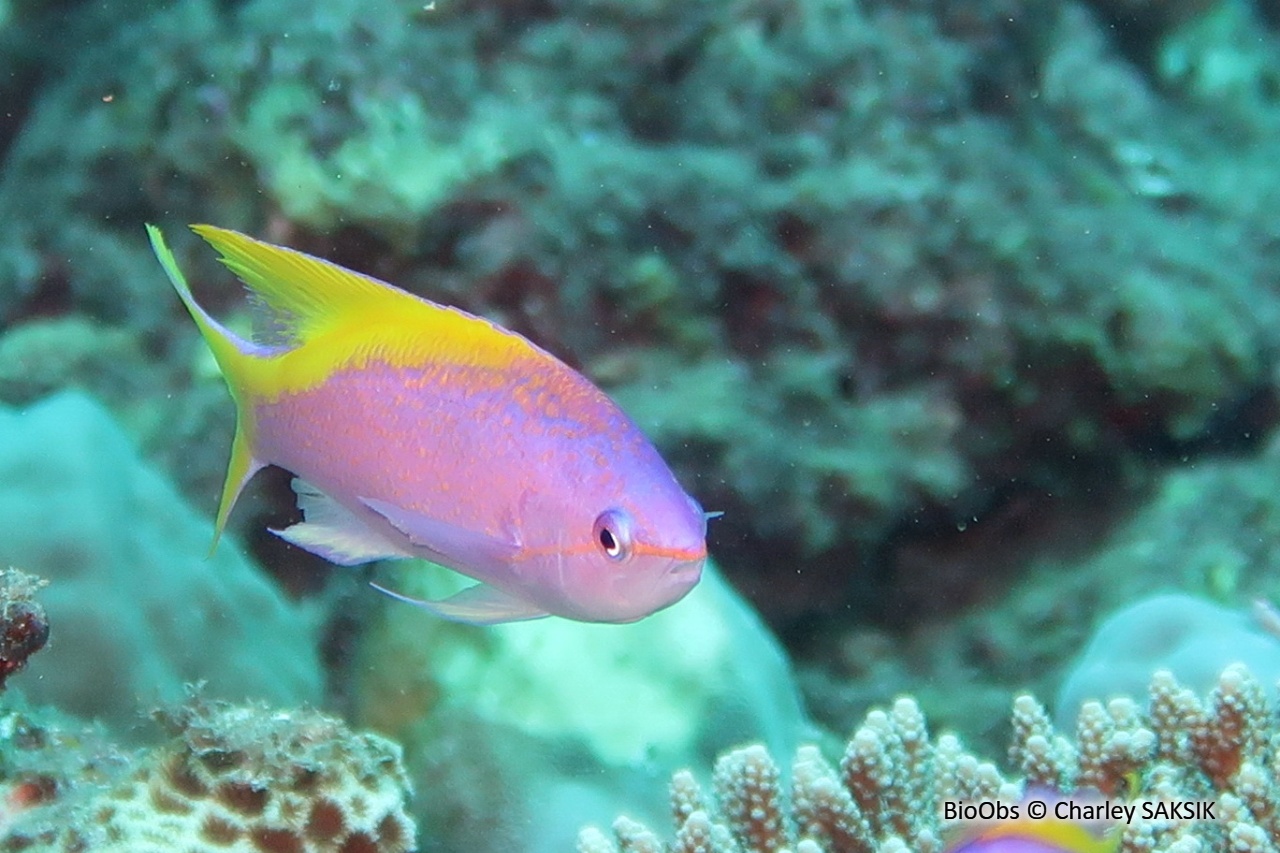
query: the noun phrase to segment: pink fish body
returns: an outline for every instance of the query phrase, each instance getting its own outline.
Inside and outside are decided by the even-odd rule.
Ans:
[[[973,825],[960,832],[957,838],[946,847],[946,853],[1117,853],[1121,836],[1116,828],[1099,837],[1080,823],[1050,817],[1039,820],[1023,818]]]
[[[279,333],[270,344],[242,341],[210,317],[196,302],[157,228],[148,227],[155,253],[216,357],[238,406],[238,425],[215,531],[215,543],[240,491],[257,470],[271,463],[292,471],[305,520],[276,534],[343,566],[406,556],[428,559],[476,579],[479,583],[444,601],[421,601],[380,589],[450,619],[483,624],[556,615],[593,622],[632,622],[678,601],[698,582],[705,557],[706,514],[680,487],[667,465],[633,422],[589,380],[517,334],[308,255],[257,241],[236,232],[202,225],[193,226],[268,309]]]

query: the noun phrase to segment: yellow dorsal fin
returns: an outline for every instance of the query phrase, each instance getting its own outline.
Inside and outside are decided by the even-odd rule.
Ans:
[[[301,252],[261,242],[238,232],[209,225],[193,225],[191,229],[208,242],[221,256],[221,261],[268,307],[284,335],[300,345],[337,325],[353,313],[401,298],[417,302],[411,295],[395,287]]]

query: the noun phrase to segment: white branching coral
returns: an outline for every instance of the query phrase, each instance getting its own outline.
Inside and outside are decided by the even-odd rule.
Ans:
[[[1223,849],[1236,853],[1280,853],[1280,725],[1262,687],[1242,665],[1228,666],[1207,698],[1181,687],[1167,670],[1153,676],[1146,708],[1126,697],[1082,705],[1073,739],[1057,733],[1044,707],[1031,696],[1018,696],[1013,703],[1009,777],[967,751],[954,734],[930,738],[918,705],[910,697],[899,698],[889,710],[872,710],[850,740],[836,766],[814,746],[801,746],[792,762],[790,791],[784,790],[779,767],[762,745],[752,745],[727,753],[717,762],[709,798],[687,769],[674,774],[670,788],[676,838],[664,844],[656,833],[628,818],[618,818],[610,833],[587,826],[579,836],[578,853],[936,853],[944,849],[941,803],[948,800],[1020,800],[1029,786],[1071,793],[1081,789],[1154,802],[1216,801],[1217,819],[1143,817],[1142,811],[1121,831],[1120,853],[1195,853]]]

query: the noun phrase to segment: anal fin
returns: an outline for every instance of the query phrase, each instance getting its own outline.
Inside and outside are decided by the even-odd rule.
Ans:
[[[304,480],[296,478],[291,482],[305,520],[282,530],[270,529],[273,533],[285,540],[338,565],[351,566],[383,559],[400,559],[412,556],[372,529],[352,512]]]

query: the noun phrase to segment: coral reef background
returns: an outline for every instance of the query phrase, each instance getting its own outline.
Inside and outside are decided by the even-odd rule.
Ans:
[[[759,739],[786,756],[811,720],[833,733],[899,693],[912,693],[934,725],[958,730],[984,754],[1002,748],[1008,696],[1024,689],[1052,698],[1060,721],[1097,691],[1136,692],[1161,665],[1200,692],[1227,663],[1203,638],[1227,630],[1251,637],[1250,665],[1269,689],[1280,664],[1274,621],[1250,602],[1280,594],[1280,439],[1276,439],[1280,298],[1280,13],[1266,0],[438,0],[182,0],[166,3],[0,0],[0,563],[38,572],[55,629],[16,692],[108,726],[113,742],[158,742],[138,713],[204,679],[210,696],[294,708],[310,702],[404,742],[426,849],[506,849],[521,832],[563,850],[565,823],[608,822],[623,799],[658,813],[671,765],[706,766],[735,739]],[[538,625],[491,633],[447,629],[392,610],[358,583],[264,533],[295,518],[286,473],[264,474],[247,494],[215,559],[200,562],[232,432],[232,408],[214,368],[147,250],[142,222],[167,224],[202,301],[235,328],[249,325],[239,288],[172,225],[207,220],[307,250],[513,327],[585,371],[637,419],[715,520],[710,547],[725,578],[651,628],[617,629],[616,646]],[[495,799],[523,804],[491,839],[483,831]],[[1109,658],[1078,657],[1111,614]],[[422,790],[445,768],[451,797],[423,801]],[[483,783],[513,753],[502,791]],[[690,659],[668,667],[653,649]],[[622,701],[618,683],[648,690]]]

